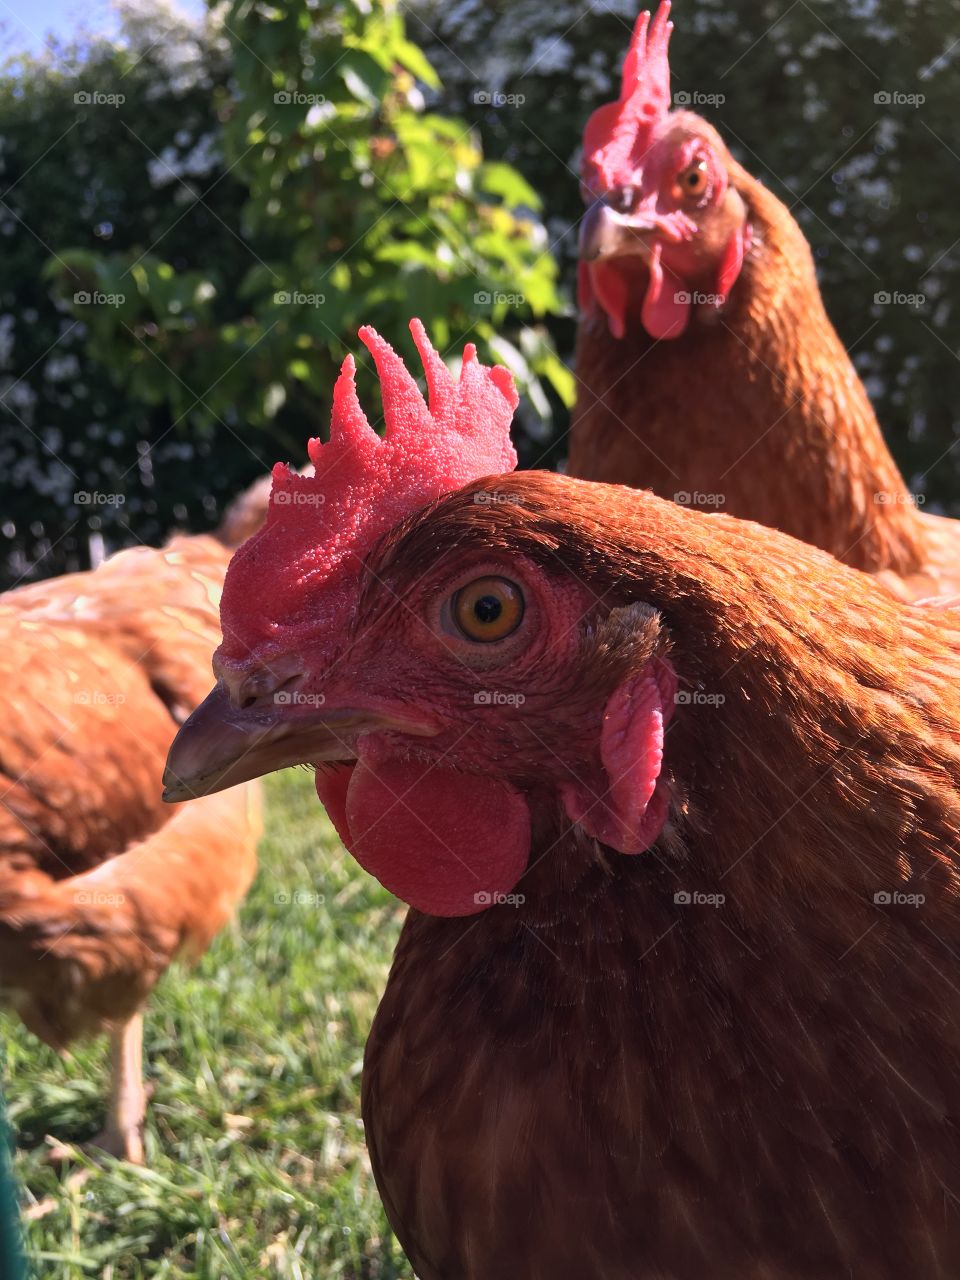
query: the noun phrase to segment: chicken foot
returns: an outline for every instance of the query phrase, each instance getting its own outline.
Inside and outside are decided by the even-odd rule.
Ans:
[[[132,1164],[144,1164],[143,1134],[147,1096],[143,1081],[143,1015],[138,1012],[126,1022],[110,1031],[110,1063],[111,1081],[106,1124],[100,1134],[92,1140],[92,1145]]]
[[[143,1058],[142,1054],[143,1016],[139,1012],[110,1030],[110,1092],[106,1122],[99,1134],[83,1145],[85,1149],[101,1151],[132,1164],[144,1164],[144,1146],[143,1139],[147,1094],[143,1079]],[[58,1143],[50,1150],[49,1159],[55,1163],[71,1157],[72,1151],[70,1146]]]

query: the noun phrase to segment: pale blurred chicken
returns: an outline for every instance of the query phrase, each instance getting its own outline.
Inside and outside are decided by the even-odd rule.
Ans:
[[[267,490],[257,483],[231,506],[216,536],[175,536],[163,549],[139,548],[120,552],[94,571],[67,575],[11,591],[0,599],[0,658],[7,710],[0,731],[0,997],[35,1035],[61,1051],[78,1037],[106,1032],[110,1035],[112,1079],[106,1126],[94,1143],[116,1156],[142,1164],[146,1096],[142,1076],[142,1005],[176,956],[198,957],[229,918],[253,878],[260,821],[256,783],[173,813],[160,800],[164,758],[177,728],[206,693],[211,654],[220,641],[219,602],[225,570],[233,550],[265,517]]]

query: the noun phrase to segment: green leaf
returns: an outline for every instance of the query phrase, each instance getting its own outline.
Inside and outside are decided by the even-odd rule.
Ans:
[[[380,105],[381,99],[389,87],[390,77],[372,56],[359,50],[351,50],[342,59],[337,68],[337,73],[352,96],[371,110],[376,110]]]
[[[543,362],[543,372],[566,407],[571,410],[576,401],[576,380],[573,373],[559,358],[555,353],[551,353]]]
[[[501,162],[493,163],[488,162],[482,165],[479,175],[479,185],[484,192],[498,196],[512,209],[522,205],[537,211],[541,206],[541,198],[515,168]]]
[[[401,39],[394,45],[393,50],[396,60],[422,82],[433,89],[441,89],[441,82],[435,71],[421,50],[409,40]]]

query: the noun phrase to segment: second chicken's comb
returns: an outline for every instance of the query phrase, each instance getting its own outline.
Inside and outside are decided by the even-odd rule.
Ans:
[[[329,443],[311,439],[307,449],[316,474],[303,476],[284,464],[276,465],[266,525],[237,552],[227,572],[221,611],[225,639],[220,654],[228,659],[267,639],[271,632],[303,607],[305,586],[323,593],[324,609],[334,610],[365,555],[378,538],[431,501],[485,476],[513,471],[518,461],[510,439],[510,423],[519,399],[510,372],[502,367],[480,365],[472,343],[465,348],[459,380],[452,376],[417,319],[409,325],[426,373],[427,400],[395,350],[369,326],[358,334],[374,358],[381,385],[385,430],[381,438],[370,425],[357,396],[354,357],[347,355],[334,390]],[[250,612],[250,599],[265,601],[265,608]]]
[[[670,0],[663,0],[651,23],[649,10],[642,12],[637,19],[623,67],[621,91],[618,101],[601,106],[591,115],[584,130],[582,171],[585,184],[598,196],[614,187],[630,184],[648,146],[652,126],[668,112],[671,106],[668,46],[673,24],[669,22]]]

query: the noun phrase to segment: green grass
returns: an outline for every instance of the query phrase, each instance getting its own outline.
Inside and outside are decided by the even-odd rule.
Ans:
[[[12,1018],[2,1017],[7,1050],[3,1084],[18,1145],[17,1171],[28,1216],[27,1241],[35,1276],[44,1280],[131,1280],[148,1277],[224,1280],[283,1277],[292,1280],[411,1280],[412,1273],[387,1228],[367,1160],[358,1111],[362,1048],[387,972],[403,914],[392,898],[345,856],[318,802],[309,775],[289,772],[268,780],[267,833],[262,843],[260,872],[235,924],[221,935],[196,969],[170,971],[146,1008],[146,1076],[155,1090],[148,1114],[146,1170],[107,1160],[95,1164],[79,1186],[76,1165],[57,1172],[45,1162],[44,1134],[79,1142],[93,1135],[102,1121],[106,1079],[103,1045],[79,1045],[65,1061],[34,1040]],[[296,893],[323,895],[323,903],[294,902]]]

